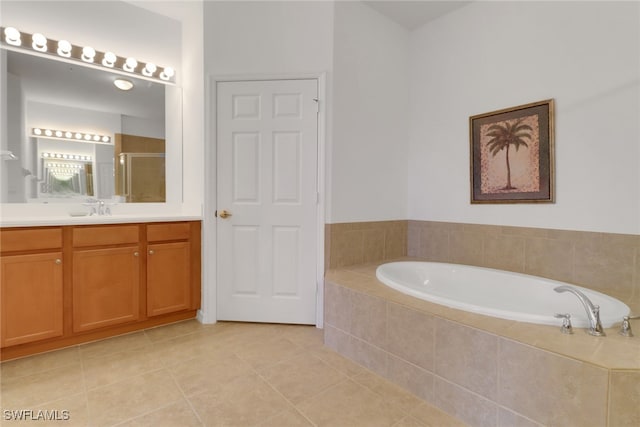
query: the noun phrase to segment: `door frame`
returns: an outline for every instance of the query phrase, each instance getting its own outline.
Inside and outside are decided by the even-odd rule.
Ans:
[[[203,259],[203,282],[201,307],[196,316],[201,323],[212,324],[217,322],[217,222],[214,216],[217,205],[217,84],[225,82],[288,80],[316,80],[318,84],[319,112],[318,111],[317,182],[318,201],[316,210],[317,218],[316,230],[317,242],[316,269],[316,327],[322,328],[324,320],[323,316],[325,257],[325,183],[327,107],[326,72],[311,73],[281,74],[250,74],[208,75],[205,84],[205,169],[204,202],[202,215],[203,223],[202,255]]]

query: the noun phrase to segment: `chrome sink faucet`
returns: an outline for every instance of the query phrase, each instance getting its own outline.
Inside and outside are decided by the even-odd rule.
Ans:
[[[110,207],[106,205],[103,200],[89,198],[87,203],[91,208],[90,216],[96,215],[101,216],[107,215],[111,215]]]
[[[597,336],[605,336],[604,330],[601,324],[599,312],[600,307],[598,305],[594,305],[586,295],[577,289],[570,286],[563,285],[553,289],[558,293],[569,292],[575,295],[583,305],[586,311],[590,323],[590,327],[587,331],[590,335]]]

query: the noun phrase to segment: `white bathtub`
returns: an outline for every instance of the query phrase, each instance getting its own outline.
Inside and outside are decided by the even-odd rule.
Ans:
[[[570,293],[557,293],[552,289],[561,285],[569,285],[583,292],[595,305],[599,305],[602,326],[606,328],[622,321],[623,316],[628,315],[630,311],[629,307],[621,301],[598,292],[569,284],[533,276],[485,268],[445,263],[408,261],[383,264],[377,268],[376,277],[384,284],[403,293],[431,302],[458,309],[499,318],[532,323],[561,326],[561,321],[553,316],[557,313],[570,313],[573,326],[581,328],[589,327],[589,323],[585,309],[576,296]]]

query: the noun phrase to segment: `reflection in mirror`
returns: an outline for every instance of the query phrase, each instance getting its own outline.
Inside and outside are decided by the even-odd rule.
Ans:
[[[70,153],[63,153],[50,150],[54,147],[45,140],[43,141],[37,141],[39,155],[38,170],[38,176],[42,178],[36,187],[38,199],[42,200],[46,198],[73,198],[77,196],[94,196],[93,171],[93,154],[84,143],[63,141],[68,146],[62,149]]]
[[[3,49],[3,85],[6,84],[6,117],[2,118],[7,130],[2,133],[2,150],[10,152],[17,158],[0,160],[4,183],[0,196],[0,202],[73,202],[84,201],[89,197],[121,202],[164,202],[166,198],[165,129],[165,98],[176,99],[176,95],[167,91],[180,91],[176,87],[96,69]],[[130,90],[119,90],[114,83],[117,78],[127,80],[132,86]]]
[[[120,173],[116,175],[116,182],[119,182],[120,194],[125,196],[127,202],[161,202],[165,200],[165,196],[166,188],[164,176],[165,166],[165,153],[141,152],[143,153],[120,153],[119,166]]]

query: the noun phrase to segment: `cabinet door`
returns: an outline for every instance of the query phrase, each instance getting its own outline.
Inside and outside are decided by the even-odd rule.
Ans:
[[[190,244],[186,242],[155,244],[148,246],[147,269],[147,315],[152,316],[189,309],[191,304],[190,255]]]
[[[140,259],[137,247],[115,248],[91,250],[78,250],[73,253],[73,330],[77,332],[138,320],[139,316],[139,267]]]
[[[63,280],[62,253],[52,253],[27,255],[3,256],[1,260],[1,336],[0,345],[5,347],[63,335]]]

